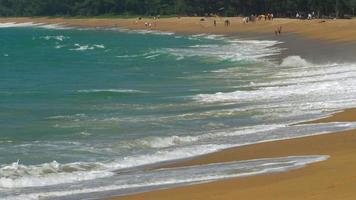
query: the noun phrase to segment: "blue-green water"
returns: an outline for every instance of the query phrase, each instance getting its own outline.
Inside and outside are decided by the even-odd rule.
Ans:
[[[37,199],[41,196],[51,198],[84,193],[129,189],[129,193],[143,186],[150,187],[207,180],[201,179],[173,181],[169,176],[159,181],[144,178],[158,176],[137,173],[134,180],[145,181],[140,187],[132,182],[132,177],[117,177],[116,171],[133,167],[195,156],[234,146],[259,142],[307,135],[353,127],[353,124],[333,124],[293,127],[287,126],[296,122],[320,116],[342,108],[355,106],[356,92],[354,81],[356,69],[354,64],[340,64],[314,65],[297,56],[288,57],[281,63],[272,60],[269,56],[281,53],[277,41],[240,40],[211,35],[186,36],[172,34],[103,30],[55,29],[29,25],[25,27],[0,27],[0,196],[9,199]],[[174,177],[188,172],[175,172]],[[226,173],[220,177],[229,177],[232,172]],[[202,177],[208,177],[208,170],[203,173]],[[69,186],[75,189],[68,191]]]

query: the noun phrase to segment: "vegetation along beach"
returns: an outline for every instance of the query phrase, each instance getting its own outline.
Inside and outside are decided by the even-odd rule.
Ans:
[[[161,200],[228,200],[232,199],[301,200],[356,200],[356,131],[356,9],[356,1],[352,0],[257,0],[245,1],[129,0],[30,0],[14,1],[0,0],[0,199],[9,200]]]

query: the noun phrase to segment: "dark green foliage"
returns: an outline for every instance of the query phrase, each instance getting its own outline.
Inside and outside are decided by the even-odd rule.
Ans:
[[[148,16],[157,15],[186,15],[191,16],[195,15],[202,16],[210,14],[216,14],[230,16],[258,14],[271,12],[278,16],[294,16],[297,11],[305,13],[314,11],[318,16],[342,16],[346,14],[354,15],[356,7],[356,0],[0,0],[0,16],[88,16],[111,15],[144,15]]]

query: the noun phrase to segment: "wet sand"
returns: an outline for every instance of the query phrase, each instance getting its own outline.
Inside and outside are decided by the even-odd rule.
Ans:
[[[242,160],[290,156],[315,155],[328,155],[331,157],[326,161],[309,165],[304,168],[281,173],[269,174],[214,182],[197,185],[181,187],[177,188],[150,192],[123,197],[111,198],[114,200],[158,200],[162,199],[181,200],[205,200],[209,199],[213,200],[250,199],[281,200],[300,199],[315,200],[356,199],[356,188],[356,130],[337,133],[264,143],[229,149],[182,162],[177,163],[164,166],[165,167],[176,167]],[[356,109],[351,109],[325,119],[319,120],[315,122],[320,123],[334,121],[340,122],[347,121],[356,121]]]

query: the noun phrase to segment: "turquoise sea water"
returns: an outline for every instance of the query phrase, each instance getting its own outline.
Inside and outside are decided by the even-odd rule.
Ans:
[[[303,136],[352,128],[356,124],[340,123],[317,125],[289,126],[297,122],[325,115],[339,109],[356,106],[356,65],[351,63],[333,63],[321,65],[312,64],[297,56],[291,56],[280,61],[273,60],[270,56],[277,55],[282,51],[277,41],[242,40],[214,35],[179,35],[168,33],[118,30],[68,29],[58,26],[46,26],[3,24],[0,28],[0,195],[1,199],[79,199],[96,198],[110,194],[123,194],[163,187],[288,169],[325,158],[323,157],[293,157],[223,165],[207,166],[159,172],[149,172],[130,170],[139,166],[195,156],[217,151],[225,148],[264,141]],[[131,171],[121,176],[120,170]]]

